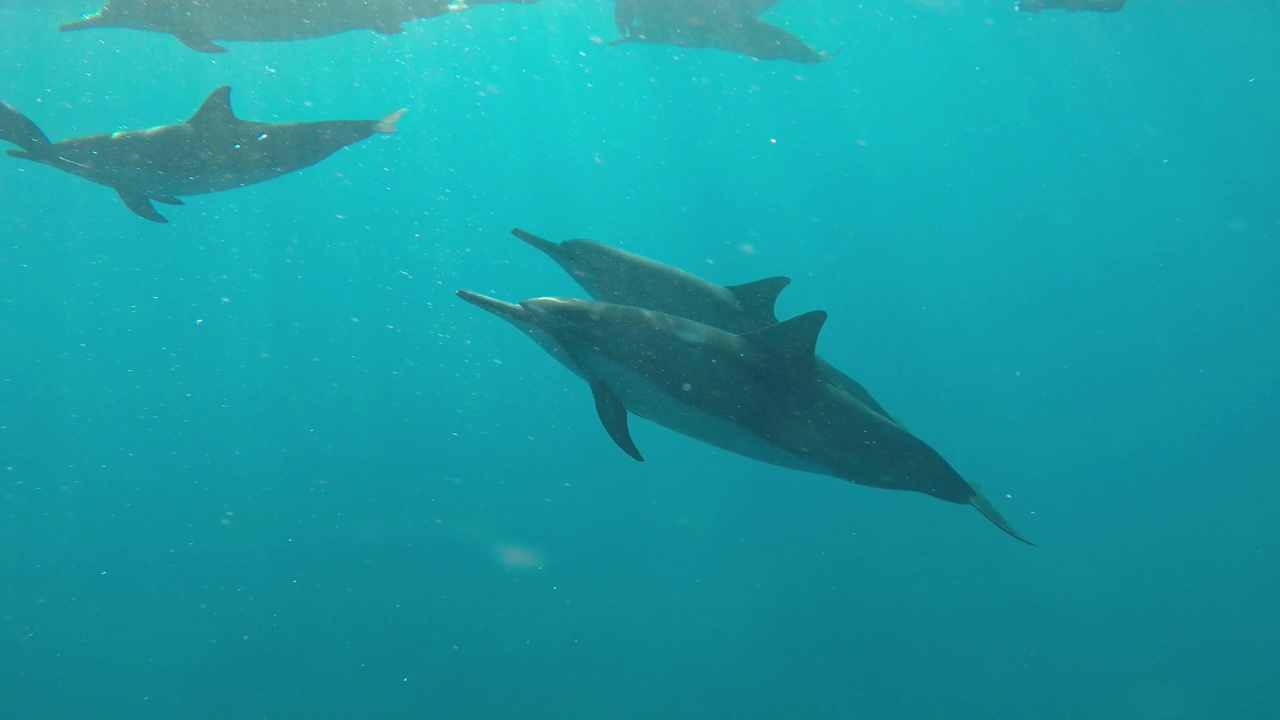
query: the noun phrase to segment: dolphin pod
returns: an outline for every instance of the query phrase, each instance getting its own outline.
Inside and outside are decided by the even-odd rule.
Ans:
[[[170,34],[187,46],[200,52],[219,53],[227,51],[216,40],[241,41],[282,41],[315,38],[364,29],[385,35],[403,33],[403,23],[468,9],[467,4],[445,0],[219,0],[107,0],[100,10],[79,20],[60,25],[60,31],[72,31],[102,28],[125,28]],[[539,0],[472,0],[475,4],[512,3],[529,4]]]
[[[774,277],[734,286],[720,286],[672,266],[588,239],[572,239],[557,243],[515,228],[512,234],[552,258],[593,298],[600,301],[657,311],[693,320],[733,333],[752,332],[778,323],[775,306],[779,293],[792,282],[788,277]],[[824,377],[890,421],[896,422],[863,386],[818,356],[817,366]]]
[[[395,123],[405,111],[400,109],[377,120],[336,120],[289,123],[265,123],[235,118],[230,105],[230,86],[222,86],[213,91],[186,122],[145,129],[70,138],[53,143],[31,120],[6,103],[0,103],[0,138],[21,148],[6,151],[7,155],[45,164],[114,189],[128,208],[141,217],[161,224],[168,221],[152,206],[152,201],[173,205],[184,205],[179,196],[204,194],[237,188],[273,179],[320,162],[342,148],[365,139],[374,134],[396,132]]]
[[[532,337],[550,355],[589,384],[601,424],[618,447],[637,461],[644,459],[629,433],[629,412],[703,442],[762,462],[875,487],[919,492],[953,503],[972,505],[999,528],[1020,541],[1031,544],[970,484],[931,447],[826,379],[817,367],[815,345],[828,314],[816,310],[755,331],[737,334],[666,313],[593,300],[544,297],[513,304],[461,289],[460,298],[500,317]]]

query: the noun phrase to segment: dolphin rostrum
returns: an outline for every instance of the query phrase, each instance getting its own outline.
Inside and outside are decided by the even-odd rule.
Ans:
[[[629,434],[628,412],[714,446],[764,462],[880,488],[917,491],[951,502],[971,505],[1008,534],[1030,545],[972,485],[967,483],[933,448],[823,378],[815,365],[815,345],[827,313],[816,310],[753,332],[735,334],[684,318],[640,308],[580,299],[534,298],[515,305],[464,290],[457,293],[463,299],[502,318],[528,334],[559,361],[590,384],[601,424],[620,448],[636,460],[644,460]]]
[[[468,9],[466,2],[446,0],[244,0],[107,0],[100,10],[81,19],[60,25],[60,31],[70,31],[97,28],[128,28],[170,34],[192,49],[209,53],[226,52],[215,40],[244,41],[297,40],[327,36],[365,28],[387,36],[403,32],[402,23]],[[532,3],[539,0],[471,0],[476,4],[507,2]]]
[[[763,60],[787,60],[809,64],[821,63],[833,57],[840,50],[831,53],[813,48],[791,33],[758,17],[779,0],[615,0],[615,22],[622,36],[609,44],[639,42],[698,48],[714,48],[737,52]]]
[[[639,307],[685,318],[733,333],[746,333],[777,324],[775,305],[780,292],[791,283],[790,278],[778,276],[733,286],[720,286],[678,268],[589,239],[572,239],[556,243],[518,228],[511,231],[514,236],[541,251],[560,265],[592,298],[604,302]],[[820,372],[827,381],[834,383],[887,419],[894,420],[861,384],[818,357],[816,361]]]
[[[342,148],[379,133],[396,133],[395,123],[406,110],[400,109],[378,120],[336,120],[289,123],[266,123],[235,118],[229,103],[230,87],[225,85],[213,91],[186,122],[145,129],[76,137],[52,143],[30,120],[9,105],[0,102],[0,138],[22,149],[6,151],[11,156],[42,163],[115,189],[128,208],[141,217],[161,224],[168,221],[153,208],[151,201],[182,206],[178,197],[223,191],[270,180],[320,162]]]

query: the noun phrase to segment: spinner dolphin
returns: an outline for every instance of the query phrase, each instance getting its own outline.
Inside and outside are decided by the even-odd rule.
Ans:
[[[379,133],[395,133],[395,123],[405,111],[400,109],[378,120],[337,120],[289,123],[265,123],[235,118],[230,105],[230,87],[225,85],[213,91],[186,122],[152,128],[71,138],[54,143],[30,120],[7,104],[0,103],[0,138],[22,149],[6,151],[11,156],[41,163],[115,189],[128,208],[141,217],[159,223],[168,222],[153,206],[151,201],[182,206],[179,196],[204,194],[237,188],[273,179],[320,162],[342,148]]]
[[[786,60],[808,64],[821,63],[833,57],[840,50],[831,53],[813,48],[785,29],[761,20],[759,16],[779,0],[615,0],[615,22],[622,37],[609,44],[639,42],[697,48],[714,48],[740,53],[763,60]]]
[[[402,23],[468,9],[467,3],[441,0],[108,0],[100,10],[81,19],[60,25],[60,31],[72,31],[103,28],[125,28],[170,34],[192,49],[209,53],[226,52],[216,41],[268,41],[308,39],[364,29],[387,35],[403,33]],[[475,5],[505,2],[532,3],[539,0],[471,0]]]
[[[753,332],[736,334],[672,315],[634,307],[581,299],[534,298],[515,305],[463,290],[459,297],[504,319],[526,333],[554,357],[589,384],[601,422],[615,443],[632,458],[644,460],[629,433],[628,413],[638,415],[677,432],[746,457],[797,470],[831,476],[867,486],[920,492],[949,502],[970,505],[1011,536],[1029,544],[978,491],[927,444],[820,376],[814,348],[827,314],[817,310]]]

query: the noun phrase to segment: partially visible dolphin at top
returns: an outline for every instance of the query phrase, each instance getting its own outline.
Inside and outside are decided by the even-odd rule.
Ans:
[[[786,60],[809,64],[821,63],[833,57],[840,50],[831,53],[813,48],[785,29],[761,20],[758,16],[779,0],[615,0],[615,23],[622,37],[609,43],[639,42],[698,48],[715,48],[740,53],[763,60]]]
[[[403,32],[402,23],[468,9],[467,3],[447,0],[107,0],[100,10],[81,19],[60,25],[60,31],[70,31],[97,28],[127,28],[171,34],[188,47],[202,52],[218,53],[227,51],[216,40],[243,41],[267,41],[308,39],[364,29],[387,35]],[[528,4],[539,0],[470,0],[474,5],[507,2]]]
[[[230,105],[230,86],[222,86],[213,91],[186,122],[144,129],[76,137],[53,143],[28,117],[0,101],[0,138],[22,149],[6,151],[11,156],[38,162],[113,188],[132,212],[156,223],[168,222],[153,206],[151,201],[174,205],[184,204],[178,197],[233,189],[273,179],[320,162],[342,148],[365,139],[376,133],[396,133],[395,123],[406,110],[400,109],[377,120],[335,120],[287,123],[265,123],[235,118]]]
[[[733,286],[721,286],[685,271],[630,252],[588,239],[571,239],[556,243],[518,228],[511,231],[513,235],[547,255],[556,262],[595,300],[638,307],[689,319],[733,333],[744,333],[759,330],[778,323],[775,307],[780,292],[791,283],[790,278],[778,276]],[[863,386],[818,356],[816,361],[822,377],[840,387],[889,420],[894,420]]]
[[[513,304],[461,289],[460,298],[498,316],[525,332],[562,364],[589,383],[601,423],[619,448],[635,459],[644,461],[629,432],[628,413],[633,413],[682,434],[746,457],[792,469],[831,476],[867,486],[921,492],[952,503],[971,505],[1006,533],[1029,544],[981,493],[924,442],[823,378],[816,365],[815,346],[827,313],[817,310],[750,333],[735,334],[689,319],[635,307],[582,299],[536,298]]]
[[[1015,9],[1024,12],[1038,13],[1046,9],[1064,9],[1072,11],[1115,12],[1120,11],[1125,6],[1125,0],[1016,0]]]

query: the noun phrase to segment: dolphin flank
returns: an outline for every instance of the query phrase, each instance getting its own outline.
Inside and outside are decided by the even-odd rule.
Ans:
[[[1029,544],[981,494],[928,445],[821,376],[814,350],[827,313],[816,310],[753,332],[735,334],[685,318],[641,308],[581,299],[534,298],[515,305],[463,290],[459,297],[504,319],[532,337],[558,361],[589,383],[601,423],[619,448],[638,461],[643,459],[628,430],[628,413],[636,414],[677,432],[746,457],[797,470],[831,476],[867,486],[921,492],[949,502],[970,505],[1011,536]]]
[[[342,148],[379,133],[394,133],[403,108],[376,120],[336,120],[289,123],[265,123],[235,118],[230,105],[230,86],[222,86],[213,91],[186,122],[146,129],[92,135],[51,142],[29,119],[5,103],[0,104],[0,139],[18,146],[20,150],[7,150],[10,156],[41,163],[115,189],[128,208],[141,217],[161,224],[168,221],[154,209],[151,201],[182,206],[179,196],[204,194],[237,188],[273,179],[320,162]]]

